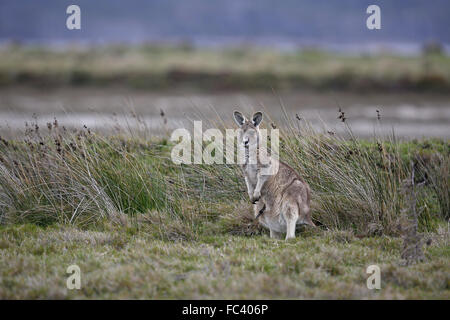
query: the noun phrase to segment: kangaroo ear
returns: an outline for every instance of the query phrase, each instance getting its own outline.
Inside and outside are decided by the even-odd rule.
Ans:
[[[254,114],[252,117],[252,123],[253,123],[255,127],[259,126],[259,125],[262,121],[263,117],[262,112],[259,111],[255,113]]]
[[[234,111],[233,114],[235,121],[238,125],[238,126],[242,126],[245,122],[246,119],[245,118],[240,112],[236,111]]]

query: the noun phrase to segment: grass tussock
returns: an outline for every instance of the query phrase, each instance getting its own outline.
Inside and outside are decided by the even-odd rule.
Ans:
[[[49,123],[44,133],[36,124],[29,125],[23,141],[8,141],[2,139],[0,151],[0,218],[2,223],[13,222],[33,222],[44,225],[56,222],[80,225],[86,225],[104,218],[111,218],[120,213],[132,215],[154,209],[161,210],[176,214],[179,210],[176,198],[176,190],[172,193],[167,192],[164,171],[157,168],[159,164],[155,161],[148,161],[141,157],[137,149],[137,153],[129,153],[126,141],[119,139],[107,139],[92,132],[87,128],[72,132],[59,127],[56,118],[54,123]]]

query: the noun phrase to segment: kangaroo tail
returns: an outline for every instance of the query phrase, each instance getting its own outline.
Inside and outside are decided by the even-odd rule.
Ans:
[[[300,218],[302,223],[305,224],[315,227],[316,226],[313,222],[311,218],[310,210],[310,206],[301,199],[301,197],[298,197],[297,199],[297,203],[299,210]]]

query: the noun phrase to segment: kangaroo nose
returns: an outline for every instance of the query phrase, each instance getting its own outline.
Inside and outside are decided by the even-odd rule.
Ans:
[[[247,146],[249,142],[249,140],[247,139],[245,139],[244,142],[245,145]]]

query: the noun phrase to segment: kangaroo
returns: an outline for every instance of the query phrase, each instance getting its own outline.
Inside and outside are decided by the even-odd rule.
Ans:
[[[247,119],[238,111],[233,111],[234,118],[240,129],[238,135],[238,143],[243,145],[245,152],[245,162],[241,167],[243,171],[250,200],[253,204],[255,218],[265,227],[269,229],[271,238],[281,239],[283,233],[287,233],[285,239],[295,238],[295,230],[297,224],[306,224],[311,226],[315,226],[311,219],[310,210],[310,206],[311,192],[308,184],[287,164],[265,153],[265,160],[259,150],[265,146],[260,146],[261,136],[259,126],[262,122],[263,116],[261,112],[257,112],[252,116],[251,121]],[[252,152],[257,152],[256,161],[249,161]],[[278,168],[278,171],[274,170],[270,173],[272,168]]]

